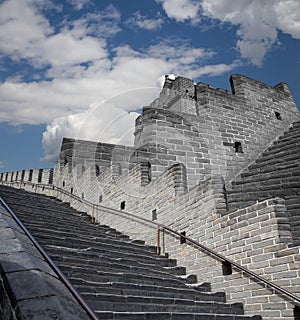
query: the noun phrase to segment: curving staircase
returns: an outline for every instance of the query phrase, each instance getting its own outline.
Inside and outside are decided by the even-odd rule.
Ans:
[[[200,320],[260,320],[261,316],[243,316],[243,307],[241,303],[227,304],[224,293],[211,293],[209,283],[197,284],[197,279],[194,275],[187,276],[183,267],[176,266],[176,260],[170,259],[155,254],[155,247],[145,245],[140,241],[134,241],[114,229],[98,224],[91,224],[90,219],[85,213],[75,211],[66,204],[45,196],[31,193],[21,190],[0,186],[0,195],[17,215],[40,244],[65,274],[73,285],[101,319],[115,319],[132,320],[139,319]]]

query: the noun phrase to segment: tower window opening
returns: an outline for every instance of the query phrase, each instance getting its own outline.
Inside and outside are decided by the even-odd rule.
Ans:
[[[96,176],[99,176],[100,174],[100,169],[99,165],[95,165],[95,170]]]
[[[182,231],[184,232],[181,232],[182,237],[181,235],[180,240],[180,244],[186,243],[186,237],[185,239],[186,235],[186,231]]]
[[[275,115],[278,120],[282,120],[281,114],[279,112],[275,111]]]
[[[158,220],[157,219],[157,210],[155,209],[153,210],[152,211],[152,221]]]
[[[231,263],[227,262],[228,261],[223,261],[222,264],[222,271],[224,276],[231,275],[232,273],[232,267]]]
[[[49,184],[51,184],[53,183],[53,169],[50,169],[49,178],[49,182],[48,180]]]
[[[234,143],[234,148],[236,153],[243,153],[242,145],[241,142],[237,141],[235,142]]]
[[[151,168],[151,164],[148,160],[147,166],[148,164],[148,181],[151,182],[152,180],[152,173]]]
[[[73,194],[73,188],[74,187],[70,188],[70,193]]]
[[[103,196],[101,194],[99,197],[99,202],[100,204],[103,200]]]
[[[122,201],[120,204],[120,210],[124,210],[125,208],[125,201]]]

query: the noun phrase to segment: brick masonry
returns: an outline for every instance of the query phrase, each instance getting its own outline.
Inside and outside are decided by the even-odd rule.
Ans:
[[[167,225],[208,246],[279,285],[299,295],[299,246],[294,245],[285,202],[279,194],[231,212],[228,208],[227,196],[224,187],[237,179],[245,168],[254,162],[279,137],[290,128],[295,121],[299,121],[300,115],[287,85],[282,83],[273,87],[241,75],[232,75],[230,79],[231,93],[223,89],[215,89],[210,85],[201,83],[195,84],[192,80],[181,77],[172,80],[167,77],[160,96],[136,119],[135,143],[132,147],[64,138],[59,161],[53,171],[28,170],[1,174],[1,181],[26,181],[47,183],[52,182],[59,186],[83,199],[105,206],[93,211],[97,220],[120,230],[137,239],[144,239],[147,243],[156,244],[157,228],[149,223],[140,223],[108,208],[119,209],[122,201],[126,211],[135,213],[144,218]],[[224,275],[221,262],[186,244],[180,244],[179,240],[164,232],[161,236],[162,251],[177,259],[179,264],[186,266],[189,272],[197,274],[199,282],[210,281],[214,290],[225,290],[229,302],[243,301],[248,314],[262,314],[265,320],[292,320],[294,304],[264,287],[236,270],[230,275]],[[58,195],[61,199],[70,202],[73,207],[87,211],[92,215],[92,210],[65,196]],[[56,191],[37,189],[41,192],[56,196]],[[28,184],[24,187],[32,191],[32,186]]]

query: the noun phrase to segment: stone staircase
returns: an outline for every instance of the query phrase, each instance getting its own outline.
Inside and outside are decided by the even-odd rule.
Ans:
[[[262,153],[260,157],[245,170],[236,180],[232,182],[226,193],[229,209],[242,208],[250,205],[258,201],[278,196],[286,200],[286,205],[290,218],[290,224],[295,245],[300,245],[300,152],[300,121],[294,123],[292,127],[286,132],[267,150]]]
[[[101,319],[122,319],[126,320],[155,319],[163,320],[167,319],[244,320],[251,319],[260,320],[261,316],[243,316],[243,307],[241,303],[230,304],[226,303],[224,293],[215,293],[211,292],[209,283],[197,284],[197,279],[194,275],[187,276],[183,267],[176,266],[176,260],[161,256],[155,255],[155,247],[147,246],[141,241],[135,241],[115,230],[103,225],[92,224],[89,217],[84,213],[78,212],[72,209],[66,204],[52,198],[8,187],[0,186],[0,195],[18,216],[24,224],[64,273],[73,285]]]

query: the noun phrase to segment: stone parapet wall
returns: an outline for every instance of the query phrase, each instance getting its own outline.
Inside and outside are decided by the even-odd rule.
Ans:
[[[22,170],[10,172],[6,172],[0,173],[0,181],[7,182],[20,181],[36,183],[48,184],[52,184],[53,182],[54,169],[50,168],[46,169],[32,169]]]

